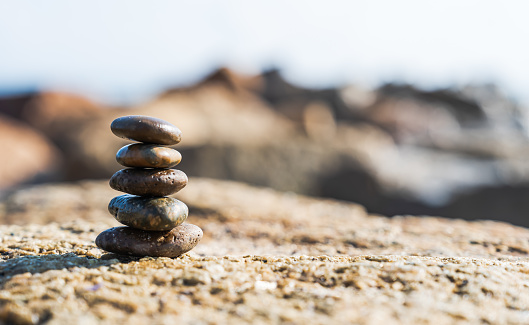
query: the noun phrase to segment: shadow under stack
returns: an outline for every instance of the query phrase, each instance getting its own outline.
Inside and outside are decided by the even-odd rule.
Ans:
[[[198,226],[184,223],[188,215],[188,207],[182,202],[169,196],[187,186],[188,178],[181,170],[171,169],[181,161],[181,153],[167,146],[179,144],[182,132],[172,124],[160,119],[144,116],[124,116],[112,121],[111,131],[118,137],[140,142],[125,146],[118,151],[116,158],[121,165],[128,167],[117,172],[110,178],[110,187],[128,194],[115,197],[110,202],[108,207],[110,214],[127,227],[116,227],[103,231],[96,239],[96,245],[104,250],[118,254],[138,256],[176,257],[189,251],[195,247],[202,237],[202,231]]]

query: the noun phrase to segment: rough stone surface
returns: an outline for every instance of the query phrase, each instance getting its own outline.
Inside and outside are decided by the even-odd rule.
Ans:
[[[42,185],[16,191],[0,200],[0,221],[22,224],[0,226],[0,319],[7,323],[37,323],[70,324],[72,319],[84,324],[159,324],[170,323],[193,324],[286,323],[329,324],[333,323],[380,324],[528,324],[529,318],[529,230],[503,223],[487,221],[471,222],[439,218],[402,216],[391,218],[369,215],[359,205],[312,198],[229,182],[195,179],[177,197],[189,204],[191,220],[204,230],[204,237],[194,250],[177,258],[137,258],[108,254],[95,246],[94,239],[99,232],[117,223],[106,211],[107,202],[116,194],[104,181],[62,185]]]
[[[116,155],[117,162],[124,166],[129,167],[158,168],[170,168],[175,166],[181,161],[182,157],[180,153],[173,149],[162,146],[149,144],[131,144],[121,148]]]
[[[127,169],[123,169],[115,173],[111,178],[109,183],[111,188],[116,190],[135,195],[146,196],[154,196],[158,197],[171,195],[179,191],[187,185],[188,179],[185,173],[180,170],[170,169],[143,169],[129,168]]]
[[[106,230],[98,235],[95,241],[97,246],[106,251],[118,254],[136,256],[173,257],[177,257],[189,251],[195,247],[203,236],[202,230],[194,225],[185,223],[176,227],[169,231],[148,231],[127,227],[117,227]]]
[[[125,194],[120,196],[114,197],[110,202],[108,208],[109,212],[122,224],[138,229],[156,231],[165,231],[170,230],[184,222],[188,215],[188,207],[182,202],[174,198],[166,197],[143,197]]]
[[[168,145],[173,145],[178,144],[181,140],[182,132],[175,126],[168,122],[158,118],[138,115],[134,115],[130,116],[125,116],[115,119],[111,124],[111,130],[118,137],[141,142]]]

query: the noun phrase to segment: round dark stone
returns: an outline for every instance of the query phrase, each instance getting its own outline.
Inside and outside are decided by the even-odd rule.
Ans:
[[[115,119],[111,124],[111,129],[114,134],[119,137],[135,141],[158,144],[169,145],[174,145],[180,142],[182,134],[181,132],[177,127],[170,123],[161,119],[145,116],[134,115],[132,116],[125,116]]]
[[[144,196],[151,196],[158,197],[167,196],[176,193],[187,185],[188,179],[185,173],[179,170],[171,169],[153,169],[127,168],[116,172],[111,178],[109,183],[111,188],[116,190],[135,195]]]
[[[123,147],[117,152],[116,157],[117,162],[124,166],[129,167],[158,168],[170,168],[176,166],[181,160],[181,155],[178,151],[171,148],[153,144],[137,144],[131,144]]]
[[[197,226],[185,223],[176,227],[169,231],[148,231],[126,227],[115,227],[104,231],[98,235],[95,241],[96,245],[102,249],[117,254],[139,256],[168,257],[177,257],[189,251],[195,247],[203,236],[202,230]]]
[[[159,231],[168,231],[181,224],[185,221],[188,215],[188,207],[182,202],[176,199],[168,197],[144,197],[127,194],[115,197],[110,202],[108,208],[109,212],[121,223],[130,227],[144,230]]]

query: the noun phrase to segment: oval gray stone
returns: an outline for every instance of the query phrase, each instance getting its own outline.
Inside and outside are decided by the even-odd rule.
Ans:
[[[188,215],[188,207],[182,202],[176,199],[168,197],[144,197],[127,194],[115,197],[110,202],[108,206],[109,212],[122,224],[138,229],[156,231],[168,231],[181,224],[185,221]]]
[[[96,245],[102,249],[109,252],[125,255],[140,256],[167,257],[177,257],[189,251],[195,247],[203,236],[202,230],[197,226],[185,223],[176,227],[169,231],[148,231],[126,227],[115,227],[104,231],[98,235],[95,241]]]
[[[129,167],[158,168],[170,168],[175,166],[181,161],[182,157],[178,151],[171,148],[166,147],[154,144],[142,144],[136,143],[134,144],[130,144],[123,147],[117,152],[116,157],[117,162],[124,166]]]
[[[153,169],[127,168],[116,172],[111,178],[109,182],[110,187],[116,190],[135,195],[144,196],[153,196],[158,197],[167,196],[176,193],[187,185],[188,179],[185,173],[179,170],[173,169]]]
[[[182,132],[177,127],[170,123],[161,119],[152,117],[137,115],[132,115],[130,116],[125,116],[115,119],[111,124],[111,130],[116,136],[135,141],[158,144],[169,145],[175,145],[181,141]]]

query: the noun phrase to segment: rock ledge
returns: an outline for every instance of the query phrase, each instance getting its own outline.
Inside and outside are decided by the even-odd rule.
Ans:
[[[94,239],[100,231],[117,224],[106,211],[106,202],[115,194],[105,182],[87,182],[64,185],[44,185],[18,190],[0,200],[0,221],[14,220],[22,225],[0,225],[0,323],[31,324],[42,323],[71,324],[73,318],[81,324],[157,324],[180,323],[184,324],[291,323],[432,324],[474,323],[479,324],[527,324],[529,320],[529,230],[497,222],[469,222],[439,218],[405,216],[390,218],[369,215],[358,205],[310,198],[227,182],[192,179],[188,188],[176,197],[189,203],[191,220],[204,230],[204,239],[195,250],[178,258],[134,258],[105,253],[95,246]],[[68,203],[60,204],[64,197],[59,193],[68,193]]]

